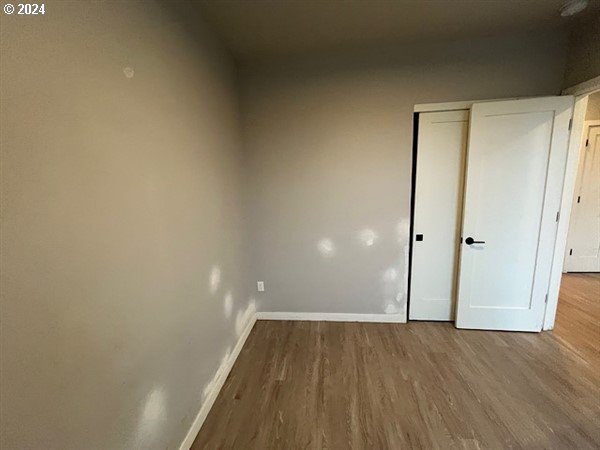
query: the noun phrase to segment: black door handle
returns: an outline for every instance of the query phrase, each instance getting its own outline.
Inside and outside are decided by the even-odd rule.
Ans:
[[[484,241],[475,241],[472,237],[468,237],[465,239],[465,243],[468,245],[477,244],[483,244],[486,242]]]

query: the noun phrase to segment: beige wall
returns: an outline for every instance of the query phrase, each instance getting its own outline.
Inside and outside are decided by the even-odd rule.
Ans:
[[[250,258],[254,263],[250,278],[266,281],[266,292],[258,296],[263,311],[278,311],[395,314],[405,318],[409,219],[413,105],[417,103],[559,94],[564,70],[566,40],[564,36],[539,34],[434,45],[407,46],[371,52],[328,55],[297,60],[278,60],[268,64],[246,66],[243,71],[243,117],[249,176],[248,205],[253,244]]]
[[[600,75],[600,14],[596,14],[578,19],[574,19],[574,23],[571,26],[571,31],[568,42],[567,64],[566,67],[563,88],[567,88],[591,79]]]
[[[242,217],[239,197],[241,168],[239,122],[233,63],[200,27],[196,36],[170,10],[154,1],[124,2],[46,1],[46,15],[35,17],[1,16],[2,200],[2,369],[1,380],[2,416],[1,449],[174,449],[180,445],[204,399],[203,392],[227,351],[235,345],[248,303],[241,288]],[[124,67],[134,68],[134,77],[126,78]]]
[[[588,103],[587,107],[585,120],[600,120],[600,91],[592,94],[588,97]]]

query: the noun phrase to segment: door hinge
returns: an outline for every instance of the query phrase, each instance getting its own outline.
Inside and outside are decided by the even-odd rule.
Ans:
[[[545,299],[545,300],[546,305],[548,301],[548,294],[546,294]]]
[[[580,202],[581,196],[578,196],[577,201],[578,205]]]
[[[573,249],[570,249],[569,255],[571,256],[573,253]]]
[[[556,215],[556,222],[558,222],[560,218],[560,211],[558,211]]]
[[[585,146],[587,147],[589,144],[589,139],[586,139]]]
[[[571,130],[572,128],[572,124],[573,120],[572,117],[569,121],[569,124],[568,129]]]

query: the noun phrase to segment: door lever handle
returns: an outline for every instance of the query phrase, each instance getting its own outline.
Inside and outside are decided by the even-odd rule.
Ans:
[[[468,237],[465,239],[465,243],[468,245],[477,244],[485,244],[485,241],[477,241],[472,238],[473,237]]]

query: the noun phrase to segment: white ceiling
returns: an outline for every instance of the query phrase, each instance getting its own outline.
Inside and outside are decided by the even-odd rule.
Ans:
[[[464,38],[565,27],[574,18],[561,18],[559,11],[566,0],[278,0],[195,0],[205,20],[237,58],[243,60],[323,50],[335,48],[371,45],[375,43],[403,43]],[[596,14],[600,9],[600,0],[590,0],[590,7],[580,15]]]

